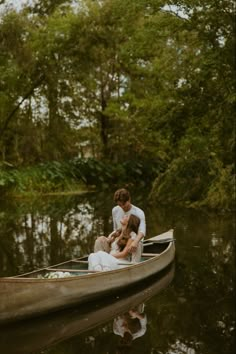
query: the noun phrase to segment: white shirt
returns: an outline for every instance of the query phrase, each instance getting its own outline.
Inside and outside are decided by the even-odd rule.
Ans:
[[[120,317],[115,318],[113,324],[113,330],[114,334],[119,335],[123,337],[126,330],[125,329],[124,324],[124,320],[121,315]],[[145,314],[143,318],[144,319],[139,319],[140,323],[140,330],[135,333],[131,333],[133,340],[144,335],[146,331],[147,327],[147,318]]]
[[[143,211],[139,208],[131,204],[131,207],[129,211],[125,212],[124,211],[121,207],[117,205],[112,209],[113,227],[114,230],[121,228],[121,224],[120,222],[123,217],[123,216],[132,214],[137,216],[140,220],[140,224],[139,227],[138,232],[142,232],[145,238],[146,232],[146,226],[145,215]],[[135,233],[132,233],[132,238],[135,238]]]

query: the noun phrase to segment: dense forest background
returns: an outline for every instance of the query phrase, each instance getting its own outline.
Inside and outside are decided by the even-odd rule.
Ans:
[[[0,5],[0,193],[48,192],[62,190],[74,190],[78,184],[87,186],[106,187],[124,184],[136,187],[150,185],[150,201],[216,209],[231,210],[235,208],[235,113],[235,21],[233,0],[178,0],[174,1],[148,0],[34,0],[21,3],[22,7],[10,6],[8,1],[1,0]]]

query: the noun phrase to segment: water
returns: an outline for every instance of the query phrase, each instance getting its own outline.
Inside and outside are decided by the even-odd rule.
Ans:
[[[144,209],[146,214],[148,238],[174,227],[176,241],[176,259],[174,267],[152,280],[130,291],[94,304],[37,320],[31,320],[19,325],[4,326],[0,332],[0,349],[7,354],[26,353],[69,354],[82,353],[101,354],[122,353],[151,354],[231,354],[235,350],[235,220],[233,215],[209,213],[175,208],[152,207],[146,203],[145,195],[133,194],[133,203]],[[97,235],[108,234],[112,228],[111,220],[112,196],[106,193],[91,193],[83,195],[40,198],[33,200],[2,201],[0,208],[0,276],[9,276],[83,255],[92,251],[94,240]],[[142,309],[141,314],[147,321],[146,328],[140,337],[134,339],[129,347],[122,346],[121,337],[113,332],[114,319],[124,314],[129,315],[129,311],[134,304]]]

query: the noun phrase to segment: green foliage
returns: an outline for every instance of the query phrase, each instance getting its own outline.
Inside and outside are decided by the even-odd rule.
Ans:
[[[136,161],[134,160],[123,163],[113,163],[110,161],[101,161],[95,160],[90,158],[85,160],[79,159],[74,160],[71,164],[72,164],[73,175],[77,177],[82,179],[87,185],[93,185],[99,187],[107,188],[112,186],[124,184],[129,185],[133,185],[144,186],[150,184],[156,174],[157,174],[158,170],[155,164],[151,164],[150,161]]]
[[[200,159],[193,157],[188,157],[184,158],[179,158],[174,160],[169,167],[167,171],[156,179],[151,193],[150,198],[165,204],[170,203],[188,204],[202,198],[203,197],[207,187],[207,182],[206,182],[209,178],[209,171],[208,160],[204,158]]]
[[[30,167],[23,169],[13,169],[8,170],[0,169],[0,185],[3,193],[18,194],[51,193],[49,192],[62,191],[70,191],[76,185],[77,190],[82,187],[82,183],[79,184],[74,178],[67,163],[60,163],[56,161],[52,161],[52,162],[44,164],[39,165],[34,167]]]
[[[235,181],[234,166],[232,165],[224,167],[219,162],[214,175],[215,177],[211,182],[206,197],[202,202],[198,202],[197,205],[206,207],[214,209],[225,210],[223,211],[232,210],[236,210],[236,194],[235,185],[236,185]]]
[[[27,179],[31,173],[35,189],[44,191],[66,188],[62,178],[69,183],[78,179],[86,184],[106,187],[113,182],[136,183],[140,181],[144,184],[158,177],[152,191],[159,199],[197,205],[221,206],[227,208],[232,204],[231,181],[227,188],[223,186],[233,175],[229,167],[234,163],[235,149],[234,115],[235,109],[235,47],[233,1],[223,0],[217,2],[184,0],[173,1],[174,8],[167,7],[165,1],[121,0],[108,0],[102,1],[82,0],[72,7],[72,1],[60,0],[52,1],[40,0],[35,3],[26,5],[18,12],[11,8],[1,12],[0,31],[0,151],[2,161],[8,161],[20,169],[7,173],[1,172],[1,184],[10,188],[16,183],[21,191],[27,189]],[[72,161],[70,174],[62,161]],[[37,165],[29,170],[24,177],[25,166]],[[76,160],[78,156],[90,158],[86,160]],[[217,181],[213,176],[215,172],[220,177]]]
[[[203,207],[227,211],[234,210],[236,206],[235,203],[236,199],[235,192],[235,179],[233,165],[224,167],[222,165],[214,156],[204,156],[203,154],[201,158],[195,155],[185,154],[185,155],[174,160],[165,173],[160,175],[155,181],[151,192],[149,196],[150,201],[165,204],[177,204],[194,207]]]
[[[151,183],[158,171],[155,164],[152,164],[148,161],[138,162],[140,161],[128,161],[124,164],[117,164],[105,161],[105,162],[89,158],[91,159],[75,159],[68,162],[62,162],[52,161],[49,163],[39,164],[38,166],[19,169],[9,168],[0,168],[0,187],[2,193],[9,193],[13,195],[18,194],[26,194],[43,193],[75,191],[82,188],[87,188],[94,187],[106,189],[118,185],[134,185],[144,187]]]

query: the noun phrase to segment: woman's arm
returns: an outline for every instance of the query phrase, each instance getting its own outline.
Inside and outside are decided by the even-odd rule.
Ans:
[[[124,249],[121,251],[111,255],[115,256],[114,257],[119,259],[120,258],[125,258],[130,252],[129,253],[130,244],[132,243],[132,239],[128,239],[127,243]]]
[[[108,242],[111,243],[118,237],[119,237],[121,233],[121,229],[117,229],[119,230],[116,230],[109,234],[107,238]]]

